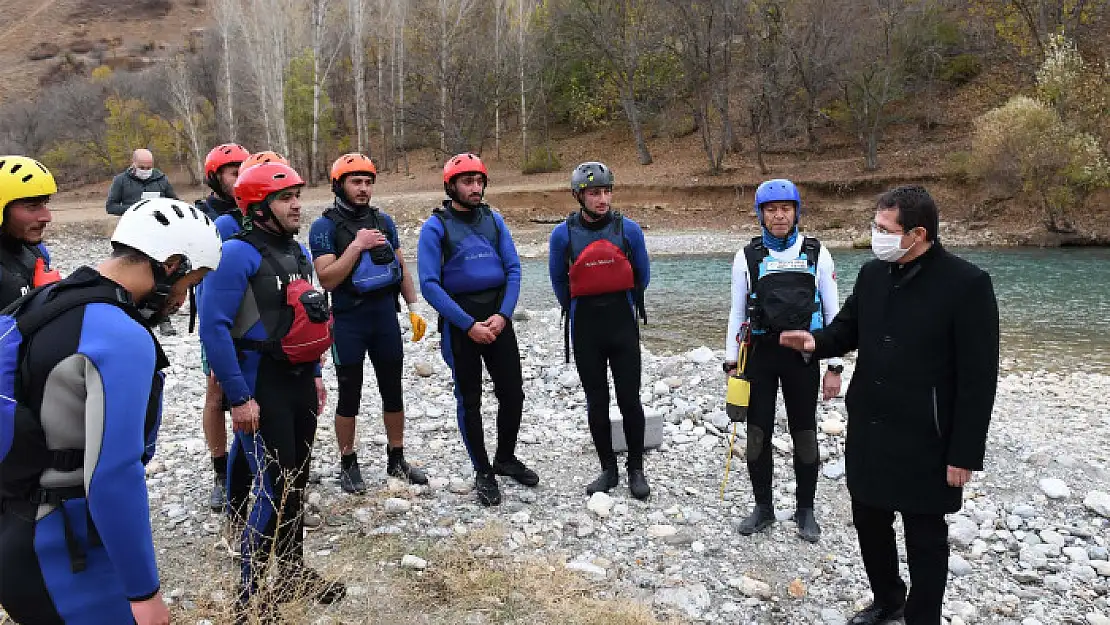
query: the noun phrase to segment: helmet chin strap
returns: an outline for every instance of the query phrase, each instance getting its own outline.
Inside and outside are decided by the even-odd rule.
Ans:
[[[231,197],[224,192],[222,185],[214,174],[209,174],[206,179],[206,183],[216,196],[225,201],[234,204],[235,202],[233,197]]]
[[[191,263],[184,257],[172,273],[167,273],[164,264],[152,259],[148,259],[154,282],[153,290],[142,301],[137,304],[140,313],[148,327],[154,327],[166,319],[165,306],[174,285],[191,271]]]
[[[259,204],[261,205],[253,211],[262,217],[262,220],[254,219],[253,223],[278,235],[284,237],[291,237],[292,235],[280,222],[271,210],[269,197]],[[268,224],[271,228],[265,228]]]

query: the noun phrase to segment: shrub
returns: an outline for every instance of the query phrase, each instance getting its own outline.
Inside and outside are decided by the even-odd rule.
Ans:
[[[537,147],[532,149],[522,164],[521,170],[523,174],[530,175],[528,174],[546,173],[560,171],[562,167],[557,156],[549,145]]]
[[[983,69],[981,60],[974,54],[961,54],[944,61],[940,69],[939,75],[942,80],[957,86],[964,85],[979,75]]]

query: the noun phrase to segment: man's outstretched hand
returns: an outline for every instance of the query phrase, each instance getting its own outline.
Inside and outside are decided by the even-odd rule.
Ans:
[[[779,341],[782,346],[802,352],[814,352],[816,347],[814,337],[810,332],[802,330],[794,330],[792,331],[783,331],[780,335]]]

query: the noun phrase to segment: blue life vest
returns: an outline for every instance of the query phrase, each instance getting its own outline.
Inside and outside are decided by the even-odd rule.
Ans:
[[[499,248],[501,232],[490,208],[484,204],[473,210],[476,214],[474,222],[466,222],[453,215],[450,211],[441,208],[433,211],[433,215],[441,221],[445,232],[442,244],[443,253],[442,284],[447,293],[454,296],[498,289],[506,284],[507,278]]]
[[[386,249],[363,250],[355,267],[341,285],[359,295],[363,295],[391,287],[399,287],[402,280],[402,267],[389,240],[392,233],[382,226],[378,217],[378,209],[372,206],[366,214],[356,218],[348,211],[334,205],[322,214],[336,224],[335,234],[336,256],[342,255],[347,248],[355,239],[360,229],[377,229],[386,236],[387,242],[381,247]]]
[[[752,324],[752,334],[762,334],[792,330],[816,330],[825,326],[817,280],[817,267],[821,245],[817,239],[805,237],[798,257],[793,259],[780,259],[772,256],[760,237],[756,237],[744,249],[750,280],[748,303],[748,317]]]

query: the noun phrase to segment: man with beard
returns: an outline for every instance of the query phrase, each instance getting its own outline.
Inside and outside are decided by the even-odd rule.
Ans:
[[[0,310],[34,288],[60,280],[59,272],[50,268],[50,255],[43,241],[44,232],[52,218],[48,204],[51,196],[58,190],[53,176],[40,162],[21,156],[0,156],[0,267]]]
[[[477,155],[466,153],[449,158],[443,169],[444,189],[449,198],[423,225],[418,242],[418,264],[422,295],[438,311],[442,354],[454,377],[458,426],[476,474],[476,494],[481,505],[500,505],[501,495],[496,475],[507,476],[526,486],[535,487],[540,477],[514,456],[522,415],[524,398],[520,354],[511,319],[519,296],[521,272],[519,257],[506,224],[482,199],[489,178],[485,166]],[[496,455],[492,464],[485,448],[481,409],[483,361],[491,377],[498,402]]]
[[[425,472],[408,464],[403,451],[404,411],[402,383],[404,353],[398,319],[398,295],[403,296],[407,304],[414,341],[421,340],[427,324],[413,309],[417,300],[411,273],[407,271],[396,227],[391,217],[370,204],[377,173],[373,162],[363,154],[351,153],[338,157],[329,172],[335,201],[312,225],[309,236],[314,263],[321,285],[331,293],[335,320],[335,340],[332,348],[338,384],[335,426],[341,461],[340,484],[345,492],[365,494],[366,488],[357,459],[355,443],[356,416],[359,412],[362,393],[364,360],[368,356],[373,366],[381,399],[387,442],[387,475],[416,484],[427,484]]]

